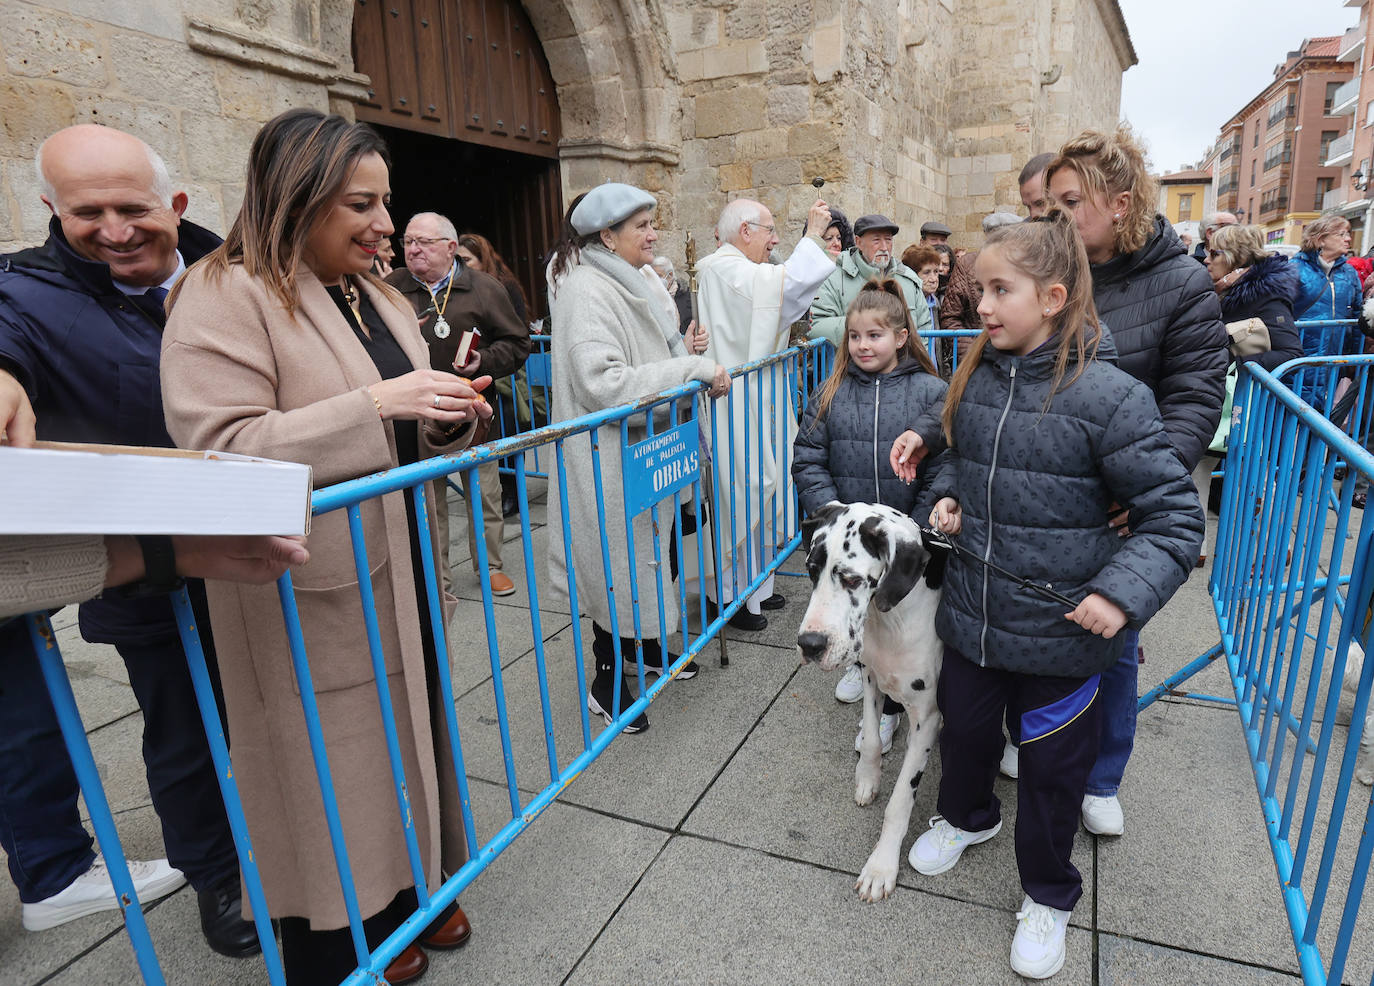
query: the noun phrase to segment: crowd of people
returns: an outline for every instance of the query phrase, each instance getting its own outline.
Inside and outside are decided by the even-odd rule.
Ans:
[[[656,248],[654,195],[610,181],[575,198],[546,266],[551,344],[550,422],[564,421],[697,381],[727,427],[712,452],[730,503],[759,505],[747,526],[740,508],[710,572],[697,570],[695,549],[672,571],[737,628],[757,632],[786,601],[768,578],[744,599],[740,570],[762,570],[777,551],[790,478],[807,513],[831,501],[887,503],[957,539],[936,628],[947,650],[937,695],[944,722],[938,815],[908,856],[916,871],[938,876],[1003,825],[992,782],[998,770],[1018,780],[1017,859],[1023,891],[1010,962],[1023,977],[1048,978],[1063,964],[1066,922],[1082,891],[1070,854],[1079,822],[1097,836],[1124,832],[1120,792],[1134,740],[1140,629],[1185,580],[1201,554],[1204,526],[1197,488],[1223,416],[1229,367],[1356,349],[1359,330],[1300,334],[1296,319],[1357,317],[1364,297],[1343,219],[1313,221],[1294,261],[1269,256],[1258,230],[1215,216],[1195,258],[1161,215],[1141,146],[1128,129],[1084,134],[1028,162],[1018,178],[1028,220],[1006,210],[985,217],[983,249],[965,252],[937,219],[899,253],[900,226],[877,212],[854,219],[818,198],[785,258],[779,221],[762,202],[734,199],[718,215],[715,251],[698,262],[696,299]],[[372,128],[313,110],[290,110],[264,125],[251,146],[242,209],[224,239],[189,222],[160,157],[138,138],[102,126],[69,127],[46,140],[36,163],[52,219],[45,245],[0,259],[0,420],[12,445],[38,438],[222,450],[310,464],[320,486],[450,452],[527,424],[494,413],[496,389],[515,385],[530,349],[530,301],[492,243],[432,211],[410,216],[394,253],[388,148]],[[289,983],[338,983],[355,963],[297,689],[312,687],[327,736],[366,940],[375,947],[417,907],[416,887],[394,798],[347,519],[319,516],[306,546],[287,539],[83,541],[79,577],[70,553],[0,542],[56,594],[4,598],[5,615],[80,599],[82,636],[118,647],[144,715],[147,776],[169,856],[131,867],[141,900],[193,884],[208,946],[230,956],[256,952],[229,832],[166,592],[184,576],[191,590]],[[423,524],[411,498],[393,494],[362,505],[370,572],[416,839],[431,890],[467,860],[449,738],[434,686],[438,657],[418,540],[428,530],[446,589],[451,585],[447,489],[435,483]],[[11,666],[0,694],[0,835],[31,931],[119,904],[76,811],[76,784],[20,622],[0,623],[0,650]],[[693,678],[657,631],[679,625],[678,592],[639,592],[640,626],[614,588],[660,580],[649,516],[624,517],[619,456],[601,454],[604,526],[550,524],[549,583],[593,620],[588,710],[609,722],[636,697],[627,668]],[[494,596],[517,591],[502,569],[504,521],[520,509],[493,463],[465,475],[465,505],[475,573]],[[750,399],[731,385],[731,367],[780,352],[801,335],[836,346],[834,372],[803,407],[776,381]],[[462,947],[472,928],[455,902],[386,969],[393,984],[423,975],[427,949]],[[549,515],[596,516],[598,487],[590,455],[571,454],[549,485]],[[296,682],[272,580],[290,564],[313,681]],[[1082,600],[1074,610],[1016,591],[967,557],[997,562]],[[837,700],[859,701],[864,670],[856,665],[835,686]],[[878,724],[885,753],[902,723],[890,700]],[[598,432],[602,450],[621,445],[618,422]],[[1323,408],[1332,398],[1315,383],[1302,396]],[[920,337],[936,327],[950,334],[931,347]],[[625,730],[650,728],[643,712]]]

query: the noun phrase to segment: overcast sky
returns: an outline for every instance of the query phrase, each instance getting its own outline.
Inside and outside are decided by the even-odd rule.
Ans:
[[[1197,163],[1224,123],[1273,80],[1273,69],[1307,37],[1339,35],[1357,23],[1359,8],[1346,7],[1342,0],[1119,0],[1139,61],[1123,77],[1122,114],[1146,140],[1154,169],[1159,172]]]

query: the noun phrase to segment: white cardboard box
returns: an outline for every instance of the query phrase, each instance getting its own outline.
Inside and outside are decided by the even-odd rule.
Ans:
[[[39,442],[34,448],[0,447],[0,534],[153,534],[304,535],[310,531],[311,470],[310,466],[224,453],[155,448]]]

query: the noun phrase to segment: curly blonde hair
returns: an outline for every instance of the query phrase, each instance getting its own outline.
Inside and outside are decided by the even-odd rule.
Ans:
[[[1129,205],[1114,225],[1113,245],[1115,254],[1126,254],[1141,249],[1154,233],[1158,185],[1149,172],[1144,149],[1129,125],[1123,124],[1111,135],[1089,130],[1068,141],[1046,168],[1044,181],[1047,191],[1054,173],[1067,167],[1077,175],[1086,193],[1095,198],[1106,200],[1123,192],[1130,193]]]

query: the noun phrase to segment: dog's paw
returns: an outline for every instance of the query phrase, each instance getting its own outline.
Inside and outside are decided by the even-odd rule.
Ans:
[[[864,765],[860,764],[856,771],[855,801],[858,806],[865,806],[873,802],[878,792],[880,784],[880,769],[865,770]]]
[[[861,899],[868,902],[877,902],[889,896],[895,888],[898,871],[898,860],[894,857],[880,856],[876,851],[867,861],[860,874],[855,887]]]
[[[1354,777],[1356,781],[1367,786],[1374,786],[1374,759],[1365,759],[1356,769],[1354,773]]]

